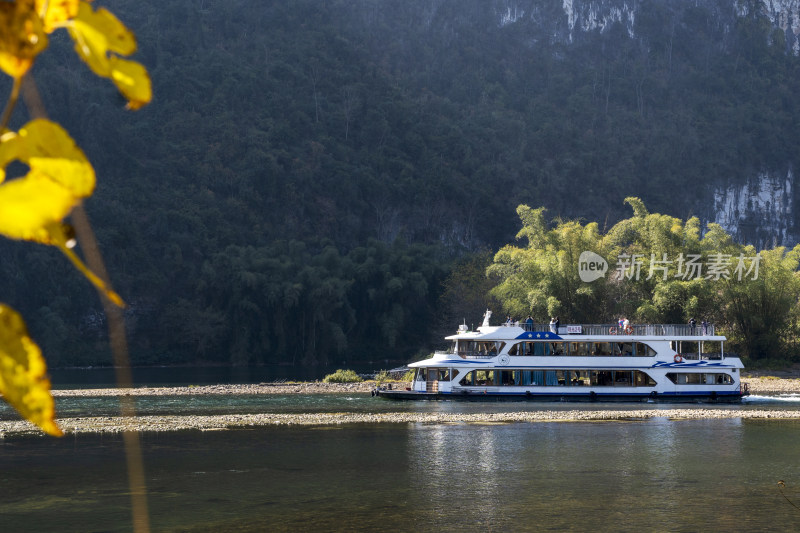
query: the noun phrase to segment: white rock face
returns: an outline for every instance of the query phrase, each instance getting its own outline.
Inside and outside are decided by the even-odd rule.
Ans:
[[[798,240],[790,225],[794,217],[795,208],[793,198],[794,176],[791,168],[786,173],[772,172],[763,172],[743,185],[730,185],[719,188],[714,192],[714,221],[719,224],[738,241],[754,245],[759,248],[781,245],[792,246]]]
[[[770,20],[773,25],[783,31],[792,50],[795,55],[800,55],[800,0],[762,0],[764,13]]]
[[[500,26],[505,26],[511,24],[524,17],[525,13],[525,10],[516,5],[511,6],[507,6],[506,13],[501,14],[500,21]]]
[[[555,28],[566,26],[566,32],[559,37],[572,43],[578,32],[606,31],[615,23],[623,24],[630,38],[635,38],[635,26],[636,16],[642,5],[639,0],[561,0],[562,19],[544,21]],[[760,0],[759,11],[768,17],[774,27],[783,30],[788,46],[795,55],[800,55],[800,0]],[[494,7],[498,25],[505,26],[521,20],[538,18],[536,14],[548,10],[547,2],[540,0],[495,0]],[[663,0],[678,5],[705,5],[714,13],[732,13],[742,18],[751,14],[749,6],[743,2],[732,2],[728,0]],[[727,27],[727,21],[722,24]]]

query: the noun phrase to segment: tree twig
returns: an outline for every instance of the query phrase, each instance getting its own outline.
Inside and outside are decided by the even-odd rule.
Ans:
[[[123,436],[131,497],[134,533],[148,533],[150,528],[147,493],[141,447],[138,431],[124,431]],[[108,322],[110,347],[113,355],[117,385],[121,388],[132,388],[132,377],[122,309],[109,300],[102,291],[98,291]],[[111,290],[111,284],[95,236],[84,208],[80,205],[73,209],[70,217],[79,243],[88,266]],[[32,75],[28,73],[24,78],[22,84],[22,96],[26,107],[33,118],[47,118],[47,113]],[[120,395],[121,416],[128,417],[135,417],[135,407],[133,398],[128,395]]]

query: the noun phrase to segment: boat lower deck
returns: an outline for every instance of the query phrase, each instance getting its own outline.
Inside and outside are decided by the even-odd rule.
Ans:
[[[373,390],[373,396],[397,400],[448,400],[471,401],[531,401],[554,402],[652,402],[675,403],[739,403],[744,395],[738,392],[728,393],[713,392],[698,393],[694,392],[678,394],[672,393],[658,393],[654,391],[647,393],[640,393],[588,392],[555,394],[551,393],[519,392],[511,392],[485,391],[477,392],[465,390],[454,392],[422,392],[410,390],[379,389]]]

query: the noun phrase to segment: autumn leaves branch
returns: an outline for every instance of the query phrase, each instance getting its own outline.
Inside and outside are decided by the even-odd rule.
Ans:
[[[71,228],[62,221],[84,200],[91,195],[95,186],[95,172],[84,153],[62,127],[46,119],[34,119],[15,132],[6,129],[18,100],[23,78],[29,74],[36,58],[48,46],[48,35],[61,28],[66,29],[74,42],[76,53],[97,75],[111,80],[128,102],[128,109],[139,109],[151,100],[152,92],[149,74],[140,63],[122,58],[136,52],[136,38],[113,14],[103,8],[95,9],[85,0],[16,0],[0,2],[0,69],[14,79],[12,90],[0,120],[0,234],[10,238],[55,246],[111,301],[119,307],[125,306],[122,299],[88,268],[72,250],[74,243]],[[0,394],[23,416],[51,435],[62,435],[55,422],[55,411],[41,351],[29,336],[21,316],[10,307],[0,303]],[[13,160],[27,164],[29,171],[24,177],[7,180],[5,169]]]

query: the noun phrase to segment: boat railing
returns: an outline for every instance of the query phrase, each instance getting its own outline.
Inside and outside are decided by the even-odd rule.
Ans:
[[[460,350],[456,353],[450,350],[434,350],[434,356],[455,356],[460,357],[463,359],[490,359],[496,357],[498,354],[494,352],[486,353],[485,352],[471,351]]]
[[[698,353],[695,352],[691,353],[684,353],[678,354],[685,360],[696,360],[700,361],[705,360],[721,360],[724,358],[722,352],[718,352]]]
[[[647,324],[643,325],[631,324],[627,328],[620,328],[618,324],[575,324],[559,325],[557,334],[562,335],[576,334],[589,335],[637,335],[660,336],[715,336],[715,324],[697,324],[693,326],[689,324]],[[552,331],[550,324],[536,324],[518,323],[525,331],[540,332],[548,332]]]

